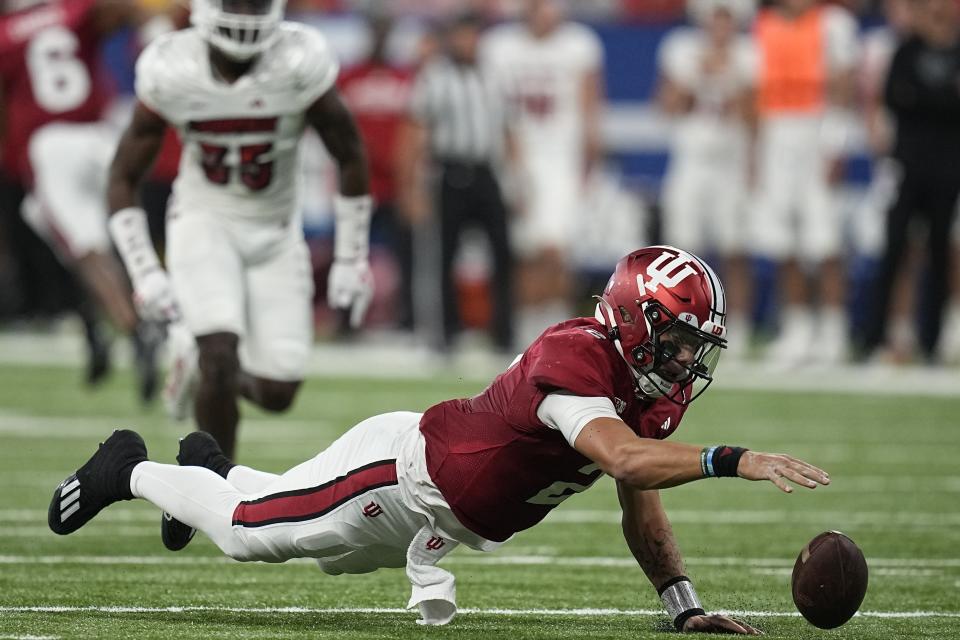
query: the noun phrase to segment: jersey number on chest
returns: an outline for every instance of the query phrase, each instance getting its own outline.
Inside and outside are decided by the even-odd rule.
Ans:
[[[259,191],[268,187],[272,180],[273,174],[273,161],[265,158],[272,151],[273,145],[268,143],[240,146],[239,151],[240,160],[237,168],[239,172],[240,181],[252,191]],[[230,147],[205,143],[201,143],[201,163],[205,174],[208,180],[216,185],[225,185],[230,182],[233,168],[225,162]]]
[[[81,107],[90,95],[92,86],[90,74],[83,61],[77,57],[80,47],[79,39],[74,33],[62,26],[52,26],[38,32],[30,41],[26,53],[26,64],[35,101],[44,110],[52,114],[63,113]]]
[[[199,143],[201,153],[200,162],[207,179],[212,183],[218,185],[230,184],[234,170],[239,171],[239,181],[252,191],[260,191],[266,189],[271,183],[274,173],[273,149],[275,145],[271,142],[263,142],[234,145],[220,144],[210,140]],[[189,131],[202,135],[225,136],[234,136],[248,134],[275,134],[280,120],[276,117],[262,117],[260,118],[233,118],[210,120],[194,120],[189,123]]]
[[[526,501],[531,504],[546,505],[558,505],[572,495],[588,489],[602,474],[597,464],[593,463],[583,467],[577,471],[585,476],[585,483],[557,481],[542,490]]]

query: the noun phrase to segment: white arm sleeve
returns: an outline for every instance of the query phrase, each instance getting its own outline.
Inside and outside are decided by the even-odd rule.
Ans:
[[[611,400],[605,397],[587,397],[571,395],[560,392],[548,394],[538,407],[537,416],[546,426],[561,432],[572,447],[576,439],[584,427],[593,420],[599,418],[607,418],[620,419]]]

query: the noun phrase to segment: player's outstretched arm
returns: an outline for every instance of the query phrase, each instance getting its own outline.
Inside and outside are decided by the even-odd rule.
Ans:
[[[598,464],[603,471],[620,482],[637,489],[661,489],[683,484],[708,477],[739,477],[749,480],[769,480],[786,493],[793,492],[788,481],[809,488],[829,484],[829,475],[821,469],[790,456],[749,451],[736,447],[723,446],[700,448],[693,445],[640,438],[621,420],[603,417],[594,419],[586,425],[577,437],[574,448]]]
[[[319,134],[327,150],[339,165],[340,194],[334,200],[335,227],[334,248],[334,260],[328,280],[328,304],[335,309],[350,309],[350,325],[356,328],[360,325],[373,296],[373,280],[369,265],[369,235],[373,204],[369,192],[369,177],[364,147],[354,120],[334,88],[322,95],[307,111],[307,119]]]
[[[618,482],[618,495],[623,513],[622,524],[624,536],[632,553],[658,593],[666,611],[679,631],[757,635],[758,631],[746,623],[721,615],[708,615],[701,604],[691,581],[687,578],[681,554],[669,521],[661,503],[658,491],[641,491]]]
[[[163,270],[151,241],[145,211],[137,205],[137,192],[141,181],[160,151],[166,126],[165,120],[143,105],[138,103],[135,108],[131,122],[121,138],[109,170],[108,187],[108,205],[111,212],[108,224],[111,236],[133,284],[135,302],[139,313],[145,320],[174,321],[179,316],[167,274]]]

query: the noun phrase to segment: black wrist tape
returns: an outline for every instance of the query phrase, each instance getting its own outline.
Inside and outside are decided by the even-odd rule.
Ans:
[[[737,470],[741,457],[748,450],[740,447],[733,447],[725,445],[721,445],[716,448],[713,454],[712,461],[712,466],[716,477],[737,477]]]
[[[674,625],[677,631],[682,631],[685,623],[691,617],[699,615],[705,615],[705,610],[701,608],[694,608],[686,611],[679,615],[674,621]]]

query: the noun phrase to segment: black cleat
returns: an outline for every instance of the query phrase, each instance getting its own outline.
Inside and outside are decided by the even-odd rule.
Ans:
[[[129,430],[116,430],[100,446],[90,459],[75,473],[68,477],[56,488],[48,510],[48,525],[55,534],[66,535],[79,529],[104,508],[117,501],[134,499],[130,487],[130,476],[135,465],[147,459],[147,450],[144,442],[138,434]]]
[[[209,433],[197,431],[189,434],[180,440],[180,450],[177,456],[178,463],[182,466],[196,466],[210,469],[225,478],[230,469],[235,465],[227,458],[214,438]],[[196,530],[164,512],[161,521],[161,536],[164,546],[171,551],[178,551],[184,548],[194,537]]]
[[[164,546],[171,551],[178,551],[184,549],[193,538],[196,533],[196,529],[179,521],[168,513],[163,512],[161,522],[161,536]]]
[[[223,452],[215,438],[209,433],[202,431],[195,431],[182,438],[179,443],[179,452],[176,458],[180,466],[199,466],[212,470],[225,479],[231,469],[235,466]]]

